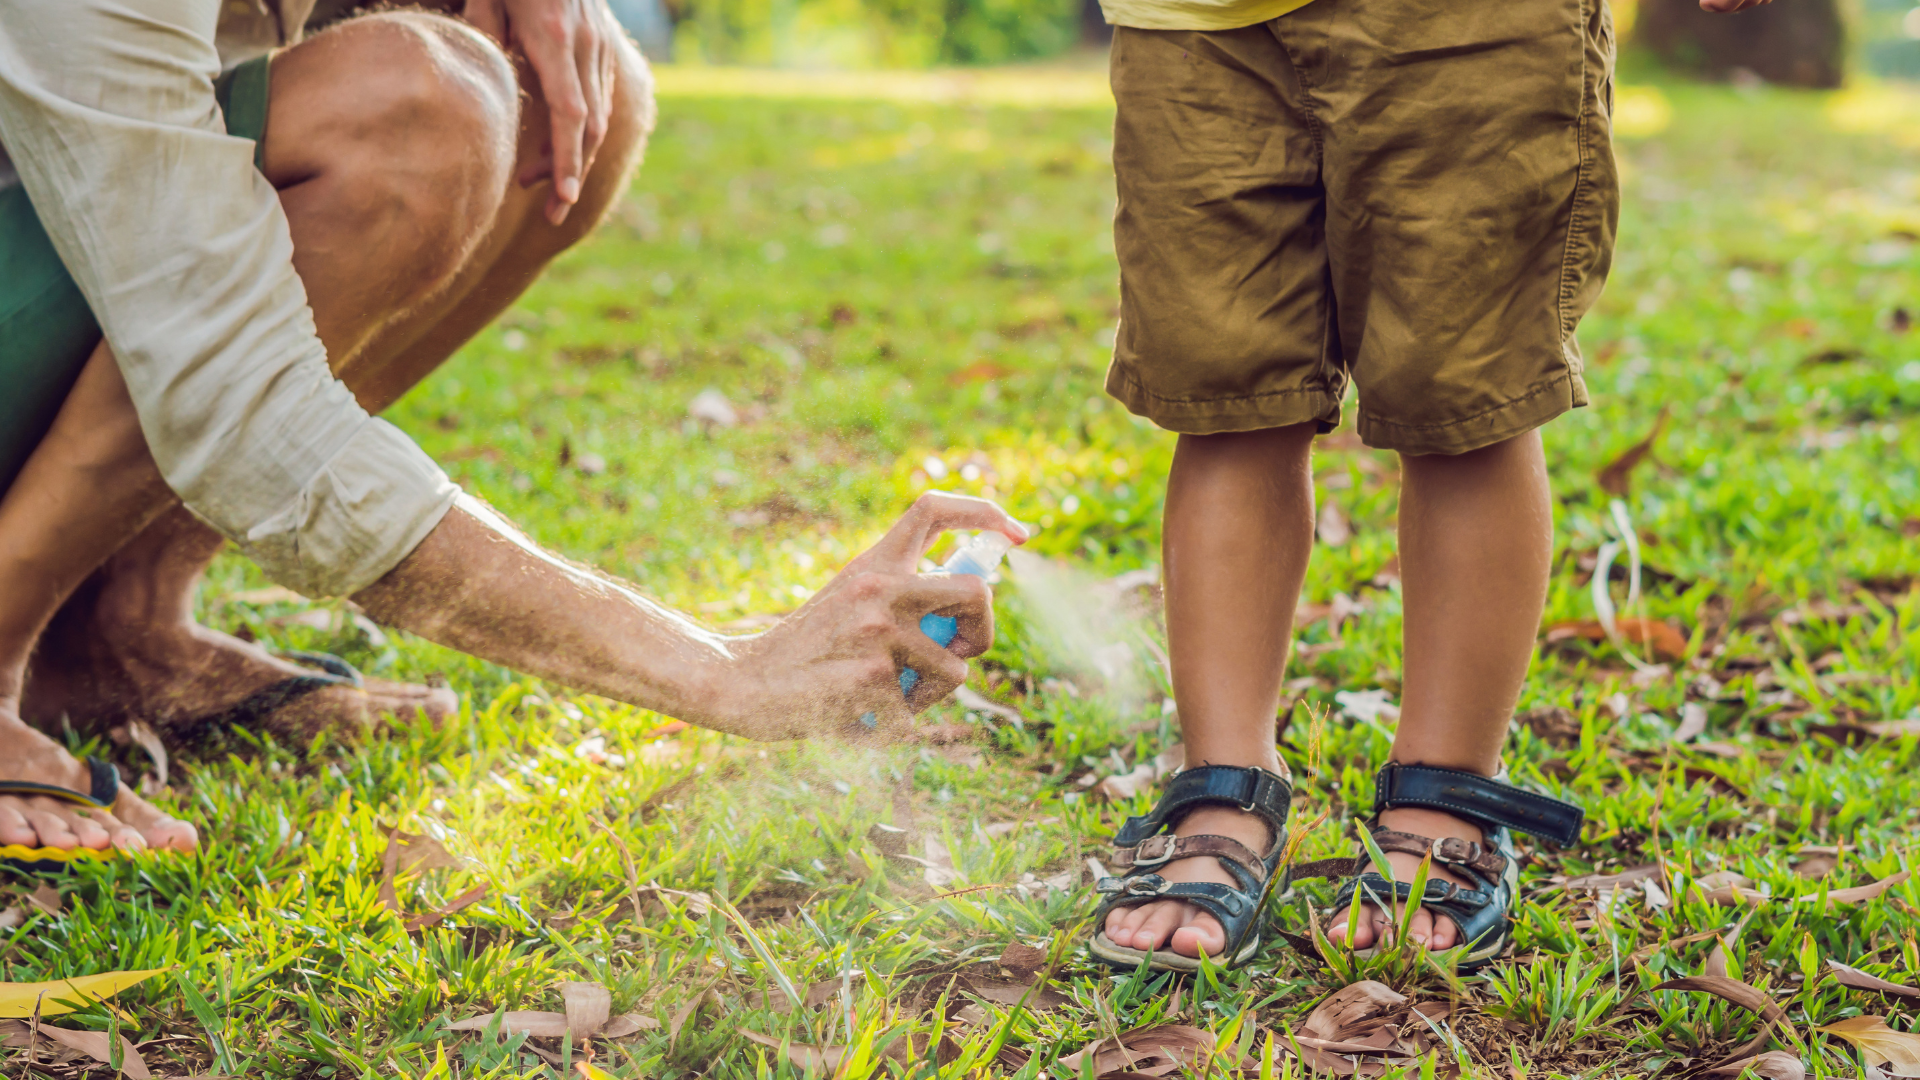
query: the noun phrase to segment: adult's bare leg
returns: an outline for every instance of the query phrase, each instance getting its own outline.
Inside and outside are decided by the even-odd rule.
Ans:
[[[370,411],[384,409],[514,301],[553,257],[587,233],[623,191],[653,123],[650,75],[638,54],[624,47],[608,135],[567,222],[554,227],[542,213],[547,184],[524,189],[490,175],[453,183],[431,166],[464,159],[456,146],[421,146],[422,131],[472,132],[439,114],[473,73],[459,71],[440,20],[428,20],[425,42],[381,16],[345,24],[277,57],[264,165],[290,216],[299,270],[336,369]],[[299,670],[257,647],[199,625],[191,614],[194,590],[223,539],[183,510],[175,507],[113,557],[56,618],[28,693],[28,710],[43,723],[65,712],[104,721],[128,715],[159,723],[203,715]],[[363,728],[387,713],[447,715],[458,705],[452,692],[370,680],[367,694],[344,688],[315,692],[274,711],[274,726],[297,737],[323,727]],[[548,111],[529,81],[533,99],[521,108],[519,130],[507,128],[515,175],[543,150]],[[457,67],[410,88],[369,85],[361,72],[371,63],[431,74],[449,61]],[[366,237],[408,237],[392,249],[384,273],[368,274]]]
[[[1539,433],[1535,430],[1489,447],[1456,456],[1403,456],[1399,546],[1404,602],[1404,683],[1402,713],[1392,754],[1394,762],[1441,766],[1490,776],[1497,771],[1511,713],[1517,702],[1534,649],[1549,583],[1552,553],[1551,491]],[[1465,821],[1437,811],[1403,807],[1381,815],[1385,827],[1416,835],[1482,841],[1482,831]],[[1439,951],[1459,944],[1456,924],[1422,910],[1408,927],[1409,937]],[[1355,948],[1366,948],[1392,927],[1388,915],[1370,907],[1353,935]],[[1411,880],[1419,859],[1395,852],[1387,856],[1397,880]],[[1471,885],[1435,866],[1438,877]],[[1335,936],[1344,936],[1345,925],[1336,925]]]
[[[105,557],[165,507],[171,496],[148,455],[129,396],[105,345],[97,347],[46,437],[0,500],[0,619],[0,779],[33,781],[87,793],[90,787],[88,770],[58,743],[21,721],[19,710],[28,657],[44,625],[62,599]],[[0,797],[0,844],[61,847],[192,848],[198,840],[193,828],[166,815],[125,789],[113,813],[82,809],[48,798]]]
[[[1255,767],[1284,772],[1275,750],[1274,731],[1293,618],[1313,540],[1314,504],[1310,463],[1314,424],[1245,433],[1180,437],[1169,479],[1163,530],[1165,597],[1172,676],[1188,763]],[[1227,946],[1219,921],[1199,907],[1177,900],[1113,910],[1104,926],[1110,941],[1128,948],[1219,956]],[[1263,820],[1231,807],[1203,806],[1189,813],[1175,828],[1177,835],[1225,834],[1260,852],[1271,842]],[[1174,882],[1208,881],[1237,884],[1211,857],[1176,860],[1157,872]]]
[[[109,695],[127,693],[134,713],[159,722],[213,711],[289,673],[286,666],[192,623],[191,585],[219,540],[184,514],[157,474],[108,347],[97,348],[49,434],[0,500],[0,770],[0,775],[86,790],[86,770],[53,741],[23,723],[21,707],[28,658],[39,645],[33,717],[46,720],[69,708],[81,722],[127,704]],[[351,358],[360,342],[455,282],[485,239],[506,197],[519,109],[510,63],[486,38],[449,20],[415,13],[365,19],[282,54],[274,64],[275,108],[269,118],[267,172],[281,190],[296,244],[296,259],[329,354]],[[146,807],[133,831],[100,829],[83,811],[41,800],[0,799],[0,840],[100,847],[107,843],[192,846],[194,832]],[[345,689],[320,691],[275,712],[272,721],[296,735],[317,721],[371,721],[368,696]],[[72,622],[45,636],[41,630],[67,601]],[[349,383],[365,383],[377,365],[351,369]],[[145,806],[123,790],[123,806]]]

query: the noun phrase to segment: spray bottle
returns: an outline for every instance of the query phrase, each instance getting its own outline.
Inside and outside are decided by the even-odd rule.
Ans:
[[[944,572],[955,574],[968,574],[986,579],[991,577],[1013,542],[1000,532],[988,530],[978,533],[958,546],[941,567]],[[948,646],[957,635],[958,623],[956,618],[931,612],[922,616],[920,627],[923,633],[942,647]],[[920,679],[919,673],[912,668],[903,668],[898,676],[903,695],[910,694]],[[862,724],[869,728],[877,726],[877,714],[869,712],[861,717]]]

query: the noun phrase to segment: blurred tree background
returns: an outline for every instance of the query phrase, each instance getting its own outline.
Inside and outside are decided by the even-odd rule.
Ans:
[[[915,68],[939,65],[988,65],[1056,57],[1082,46],[1102,46],[1110,35],[1095,0],[612,0],[613,7],[651,56],[683,62],[810,69]],[[1883,77],[1920,78],[1920,9],[1915,0],[1780,0],[1734,19],[1701,13],[1695,0],[1618,0],[1613,5],[1622,40],[1678,71],[1720,81],[1759,81],[1802,87],[1838,87],[1851,71]]]

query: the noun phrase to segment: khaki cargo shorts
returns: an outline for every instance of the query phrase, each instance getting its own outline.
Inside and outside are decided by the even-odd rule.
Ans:
[[[1116,29],[1110,64],[1115,98],[1116,248],[1121,270],[1121,321],[1106,388],[1131,410],[1176,433],[1207,434],[1318,422],[1324,432],[1337,424],[1349,378],[1358,385],[1358,433],[1368,445],[1414,454],[1457,454],[1509,439],[1587,402],[1574,328],[1602,289],[1618,217],[1617,176],[1611,150],[1613,35],[1605,0],[1317,0],[1271,22],[1226,32]]]

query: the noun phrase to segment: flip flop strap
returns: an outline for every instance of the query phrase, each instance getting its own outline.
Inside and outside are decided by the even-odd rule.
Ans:
[[[31,797],[43,797],[93,809],[110,810],[117,800],[120,786],[120,776],[116,766],[97,758],[85,758],[90,774],[90,791],[85,793],[58,786],[22,780],[0,780],[0,796]]]
[[[1191,903],[1203,909],[1220,923],[1228,944],[1224,957],[1234,957],[1246,941],[1257,916],[1258,900],[1239,889],[1215,882],[1170,882],[1156,873],[1124,878],[1104,877],[1096,883],[1096,890],[1108,897],[1095,913],[1094,926],[1104,926],[1107,914],[1113,909],[1139,906],[1164,900],[1174,900]]]

